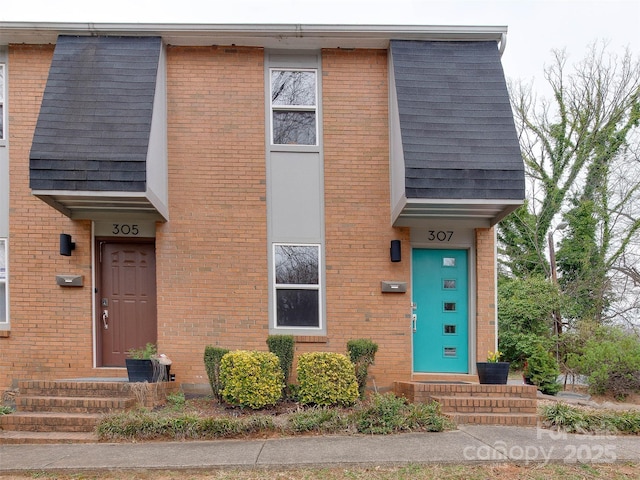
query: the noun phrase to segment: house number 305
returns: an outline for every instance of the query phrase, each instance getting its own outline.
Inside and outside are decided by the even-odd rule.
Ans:
[[[454,233],[453,231],[441,231],[429,230],[428,235],[428,240],[431,241],[447,242],[451,241],[452,237]]]
[[[135,236],[139,234],[139,229],[137,224],[113,224],[113,228],[112,233],[114,235],[131,235]]]

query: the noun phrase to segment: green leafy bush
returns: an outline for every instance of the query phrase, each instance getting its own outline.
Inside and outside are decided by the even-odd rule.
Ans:
[[[243,351],[228,352],[221,360],[220,369],[220,377],[222,388],[222,396],[224,400],[233,405],[257,409],[276,404],[281,397],[284,384],[284,379],[278,357],[271,352]]]
[[[150,359],[157,355],[157,348],[155,344],[151,343],[147,343],[144,348],[133,348],[127,351],[128,357],[134,359]]]
[[[590,394],[598,394],[611,393],[617,398],[622,399],[632,393],[640,391],[640,339],[636,336],[628,334],[617,328],[601,327],[595,331],[593,335],[586,343],[582,351],[569,355],[567,363],[580,373],[588,377]]]
[[[355,367],[356,376],[358,384],[360,398],[364,399],[369,367],[374,361],[376,353],[378,349],[378,345],[369,339],[355,339],[347,342],[347,348],[351,360]]]
[[[421,403],[411,404],[401,397],[397,397],[391,393],[382,395],[376,394],[358,411],[354,413],[356,428],[359,433],[374,434],[387,434],[413,430],[428,431],[441,431],[448,428],[452,428],[452,423],[440,413],[440,405],[435,402],[427,404]]]
[[[531,355],[527,360],[527,364],[524,372],[524,376],[533,382],[543,394],[554,395],[561,389],[561,384],[557,381],[560,371],[557,361],[553,356],[542,344],[538,344]]]
[[[511,363],[512,368],[521,368],[526,358],[533,354],[537,344],[542,343],[551,348],[552,342],[551,336],[553,323],[553,312],[560,309],[560,297],[557,287],[549,282],[543,276],[533,276],[524,279],[500,277],[498,288],[498,327],[499,349],[504,355],[504,360]]]
[[[596,434],[615,434],[619,433],[636,435],[640,434],[640,411],[615,411],[603,410],[587,411],[559,402],[554,404],[543,406],[540,410],[544,425],[549,428],[561,429],[568,432]]]
[[[205,367],[214,396],[219,402],[222,401],[222,393],[221,395],[222,387],[220,377],[220,364],[223,356],[230,352],[228,349],[206,345],[204,353],[204,361]]]
[[[357,399],[359,395],[354,365],[346,356],[338,353],[314,352],[301,355],[298,360],[297,373],[299,386],[298,395],[299,401],[303,404],[326,405],[352,405]]]
[[[267,338],[267,343],[269,351],[275,354],[279,359],[281,368],[283,372],[285,384],[288,382],[293,363],[294,356],[295,342],[293,335],[269,335]]]

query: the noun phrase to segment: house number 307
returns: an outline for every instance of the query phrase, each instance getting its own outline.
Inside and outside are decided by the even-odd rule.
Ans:
[[[429,230],[428,235],[428,240],[431,241],[449,242],[452,238],[454,232],[452,231],[441,231]]]
[[[137,224],[113,224],[113,228],[112,233],[114,235],[132,235],[134,236],[139,234],[139,229]]]

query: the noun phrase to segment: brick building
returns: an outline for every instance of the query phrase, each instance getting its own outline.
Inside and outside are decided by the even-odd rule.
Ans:
[[[434,378],[473,378],[476,362],[496,345],[496,223],[524,201],[524,172],[500,59],[506,27],[399,27],[272,25],[245,26],[46,24],[0,23],[0,372],[0,390],[20,379],[123,377],[126,351],[152,341],[173,360],[172,371],[186,390],[208,384],[202,357],[206,345],[265,350],[268,334],[293,334],[297,351],[345,351],[349,339],[370,338],[380,346],[369,378],[382,390],[399,380]]]

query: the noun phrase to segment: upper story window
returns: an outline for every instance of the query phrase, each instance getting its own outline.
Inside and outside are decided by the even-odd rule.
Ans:
[[[317,71],[312,69],[270,69],[271,99],[271,127],[272,135],[271,139],[273,145],[317,145],[318,132],[317,109]]]
[[[0,239],[0,324],[4,324],[8,323],[8,295],[7,280],[8,276],[7,273],[7,239]]]
[[[305,327],[320,328],[320,245],[296,245],[274,244],[275,295],[276,327]]]
[[[4,120],[5,110],[4,106],[5,104],[5,65],[0,63],[0,140],[6,139],[5,138],[4,128],[5,124]]]

